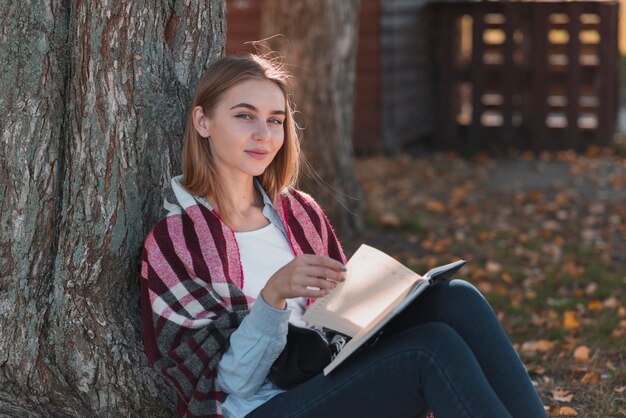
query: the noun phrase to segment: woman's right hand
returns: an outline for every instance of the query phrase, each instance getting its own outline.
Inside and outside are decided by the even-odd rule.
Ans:
[[[299,297],[316,298],[324,296],[340,282],[344,281],[346,268],[343,264],[329,257],[306,254],[297,256],[279,270],[269,279],[261,293],[267,303],[279,309],[285,309],[286,299]]]

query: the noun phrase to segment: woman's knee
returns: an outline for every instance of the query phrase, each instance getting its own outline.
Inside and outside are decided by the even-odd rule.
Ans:
[[[457,279],[438,283],[433,288],[436,294],[436,302],[439,308],[439,320],[457,325],[465,323],[484,320],[490,318],[494,315],[493,309],[486,299],[478,289],[467,281]]]
[[[460,279],[452,279],[454,280],[440,282],[432,287],[437,290],[435,291],[443,293],[443,297],[450,303],[454,302],[455,303],[487,303],[486,299],[476,287],[467,281]]]

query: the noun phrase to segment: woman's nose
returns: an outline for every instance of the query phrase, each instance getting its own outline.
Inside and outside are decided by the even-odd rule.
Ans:
[[[261,120],[255,125],[255,130],[253,135],[253,139],[258,140],[265,140],[269,138],[270,136],[270,131],[265,121]]]

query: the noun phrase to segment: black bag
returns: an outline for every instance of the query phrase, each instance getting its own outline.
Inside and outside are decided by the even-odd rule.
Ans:
[[[303,328],[288,324],[287,344],[279,356],[273,364],[268,375],[268,379],[279,388],[284,389],[290,389],[297,386],[323,371],[324,367],[330,363],[332,355],[331,349],[327,341],[323,335],[315,330]]]

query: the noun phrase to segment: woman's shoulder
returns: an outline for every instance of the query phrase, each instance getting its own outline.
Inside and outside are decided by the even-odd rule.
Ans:
[[[168,215],[162,217],[153,225],[148,234],[148,236],[160,237],[168,235],[168,217],[173,216],[181,216],[178,214],[172,215],[168,214]]]
[[[171,222],[171,219],[168,220],[169,216],[163,217],[154,224],[145,237],[143,246],[144,250],[151,254],[154,253],[156,254],[162,251],[156,251],[164,246],[169,247],[176,244],[177,240],[175,238],[181,231],[176,231],[175,222]],[[181,215],[173,215],[177,217]]]
[[[298,219],[299,221],[312,222],[317,229],[321,228],[326,218],[325,212],[315,199],[309,194],[300,190],[294,189],[290,189],[285,193],[283,194],[286,211],[290,214],[293,219]]]
[[[150,238],[158,242],[170,241],[174,244],[181,240],[177,239],[189,232],[185,225],[193,225],[193,222],[186,222],[183,218],[188,215],[182,210],[176,209],[174,210],[170,210],[166,215],[161,217],[152,227],[149,231],[146,237],[146,241]]]
[[[218,215],[201,204],[197,204],[186,208],[172,208],[154,224],[147,234],[144,242],[144,246],[149,244],[173,248],[182,253],[193,252],[199,249],[197,244],[200,236],[204,242],[213,241],[220,244],[217,247],[221,248],[221,244],[230,239]]]
[[[321,208],[315,199],[309,194],[303,191],[291,187],[284,190],[282,194],[283,198],[287,200],[290,203],[297,202],[297,203],[315,208],[317,210],[321,210]]]

